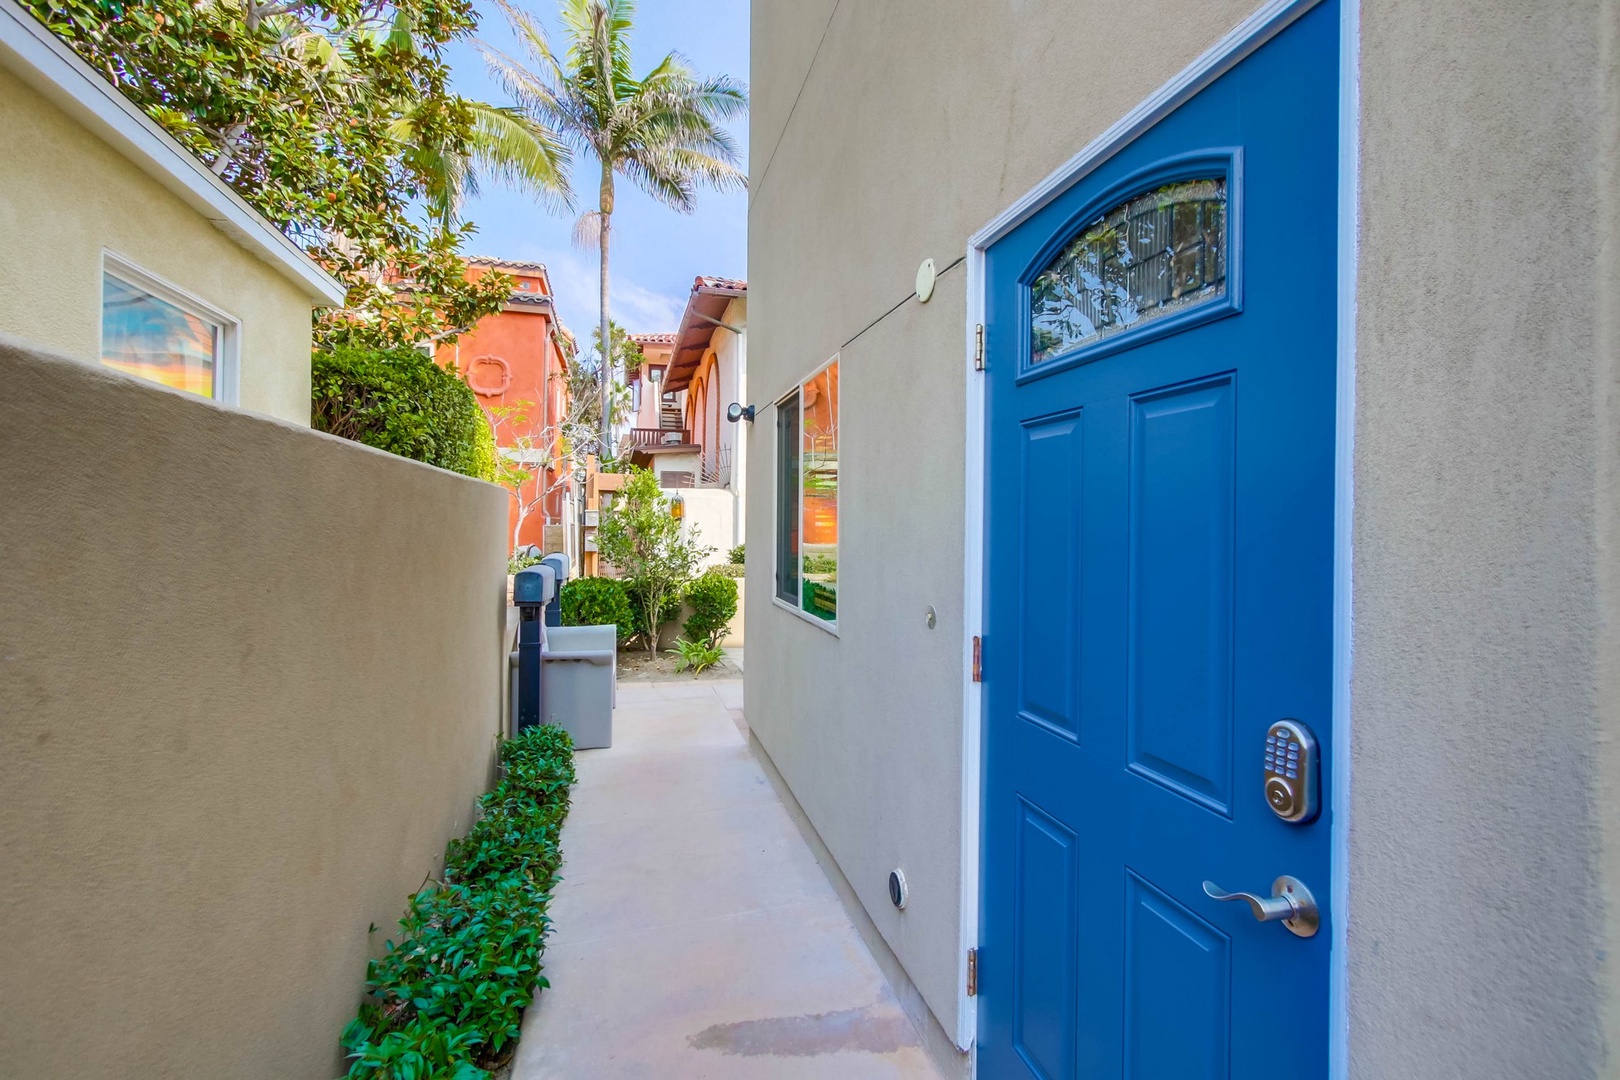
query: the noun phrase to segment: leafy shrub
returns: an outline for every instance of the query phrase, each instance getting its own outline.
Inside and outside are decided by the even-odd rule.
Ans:
[[[472,464],[474,471],[468,474],[492,482],[498,482],[502,464],[493,427],[488,415],[479,407],[482,422],[475,425]]]
[[[404,939],[368,966],[368,1000],[341,1038],[351,1060],[349,1080],[487,1080],[487,1069],[507,1058],[517,1037],[522,1013],[537,988],[549,986],[541,972],[540,958],[550,924],[546,911],[561,858],[558,839],[574,778],[572,739],[561,727],[540,726],[502,744],[503,779],[480,800],[481,817],[464,838],[448,844],[443,881],[413,894],[401,923]]]
[[[837,556],[827,555],[805,554],[803,561],[803,571],[807,574],[836,574],[837,568]]]
[[[802,584],[802,598],[803,608],[807,613],[827,621],[834,621],[836,617],[836,591],[824,584],[805,578]]]
[[[632,636],[635,619],[634,612],[623,583],[616,579],[601,577],[585,577],[567,581],[561,591],[561,620],[566,626],[615,625],[618,629],[618,638],[622,641]]]
[[[682,529],[681,522],[672,516],[670,499],[664,495],[656,476],[647,469],[631,467],[625,483],[611,505],[602,510],[598,532],[600,555],[624,575],[633,607],[639,611],[637,636],[643,638],[649,652],[657,651],[657,629],[678,611],[679,597],[703,559],[715,549],[700,544]]]
[[[647,605],[641,583],[633,580],[624,582],[625,592],[631,608],[631,632],[625,637],[625,641],[638,641],[650,648],[655,648],[656,642],[650,638],[646,618]],[[679,591],[673,591],[664,594],[659,600],[658,625],[660,629],[678,617],[680,613],[682,598]]]
[[[730,620],[736,616],[738,601],[737,579],[711,571],[697,577],[688,587],[685,600],[692,607],[693,613],[685,622],[683,627],[688,639],[716,647],[728,632]]]
[[[719,662],[724,656],[724,650],[718,645],[700,641],[683,639],[676,642],[674,650],[680,658],[674,670],[679,671],[690,668],[695,676],[707,667]]]
[[[707,572],[717,574],[736,579],[744,578],[746,574],[746,568],[743,564],[731,563],[715,565]]]
[[[496,476],[496,453],[490,425],[471,388],[456,374],[415,349],[371,350],[344,346],[329,352],[317,352],[312,359],[312,428],[476,478],[493,481]]]
[[[513,554],[508,561],[508,575],[515,574],[519,571],[538,564],[543,560],[543,555],[525,554]]]
[[[728,564],[735,565],[743,565],[745,562],[745,544],[740,544],[729,550],[727,558]]]

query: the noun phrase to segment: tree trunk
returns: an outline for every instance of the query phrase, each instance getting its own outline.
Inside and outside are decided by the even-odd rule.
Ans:
[[[599,302],[600,366],[599,371],[601,406],[600,428],[601,432],[600,460],[606,461],[612,455],[612,442],[611,390],[613,378],[613,358],[610,325],[609,298],[609,257],[611,217],[614,199],[611,165],[604,162],[600,194],[599,246],[600,250]]]

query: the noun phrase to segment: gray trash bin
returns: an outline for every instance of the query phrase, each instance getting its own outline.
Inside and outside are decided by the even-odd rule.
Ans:
[[[542,723],[561,725],[569,732],[577,749],[605,748],[612,745],[612,717],[616,691],[616,626],[610,624],[594,626],[544,626],[542,653],[543,672],[541,706]]]

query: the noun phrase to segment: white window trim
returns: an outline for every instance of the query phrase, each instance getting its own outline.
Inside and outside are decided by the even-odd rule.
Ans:
[[[238,406],[240,395],[240,320],[176,285],[145,270],[127,258],[104,248],[101,267],[103,276],[110,275],[217,326],[219,331],[214,371],[214,393],[210,399],[225,405]],[[105,354],[105,344],[102,338],[105,320],[98,310],[97,335],[97,363]],[[102,281],[97,280],[97,296],[104,296]]]
[[[799,409],[800,445],[795,448],[802,466],[802,450],[804,415],[802,395],[803,386],[840,361],[840,353],[835,353],[796,382],[793,387],[773,402],[778,408],[791,399],[797,400]],[[835,638],[839,637],[839,620],[824,620],[805,611],[801,604],[790,604],[783,600],[777,592],[773,580],[772,601],[775,605],[830,634]],[[797,509],[799,514],[798,577],[802,597],[804,553],[804,510],[805,502],[801,477]],[[842,528],[840,524],[835,542],[835,564],[841,562]],[[773,567],[779,547],[773,542]],[[780,508],[780,492],[776,492],[776,506]],[[779,444],[776,448],[779,463],[782,448]],[[779,524],[779,518],[773,522],[773,528]],[[773,574],[773,578],[779,581],[779,575]]]

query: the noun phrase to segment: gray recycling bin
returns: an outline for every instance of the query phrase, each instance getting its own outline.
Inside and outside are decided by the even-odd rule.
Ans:
[[[519,571],[514,580],[514,604],[519,608],[518,649],[511,654],[513,733],[518,734],[537,724],[558,724],[570,733],[577,749],[606,748],[612,743],[612,713],[616,700],[616,627],[612,625],[569,627],[546,625],[542,612],[555,600],[558,589],[554,563],[546,561]]]
[[[597,626],[544,626],[541,655],[544,672],[541,684],[542,723],[561,725],[569,732],[577,749],[605,748],[612,745],[612,719],[616,688],[616,626],[610,624]]]

